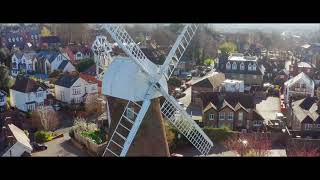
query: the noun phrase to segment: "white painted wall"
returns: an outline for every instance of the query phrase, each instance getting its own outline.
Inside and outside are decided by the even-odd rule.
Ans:
[[[7,102],[6,96],[1,94],[1,91],[0,93],[0,97],[3,96],[3,101],[0,100],[0,106],[5,106],[6,104],[6,100]]]
[[[69,103],[73,102],[71,101],[77,99],[80,101],[78,102],[83,102],[83,97],[85,94],[86,93],[90,94],[94,93],[98,93],[98,85],[97,83],[93,84],[86,82],[84,79],[80,78],[69,88],[64,87],[56,85],[55,86],[55,95],[57,99],[63,102]],[[78,94],[73,94],[73,89],[79,89],[80,93]]]
[[[76,71],[76,69],[69,61],[68,63],[63,70],[63,72],[71,72]]]
[[[290,87],[296,86],[296,84],[300,84],[299,85],[301,88],[301,84],[306,84],[306,88],[304,89],[300,88],[301,91],[304,91],[299,94],[310,95],[312,98],[314,95],[314,91],[315,85],[314,83],[310,84],[309,82],[302,78],[300,79],[294,84],[288,87],[289,86],[285,86],[285,101],[288,102],[289,102],[289,97],[293,95],[299,93],[296,91],[292,91],[291,92]]]
[[[7,151],[1,156],[4,157],[21,157],[21,155],[25,152],[31,153],[32,150],[31,150],[27,148],[23,145],[18,142],[16,143]]]
[[[35,101],[38,104],[44,104],[44,100],[45,100],[47,96],[47,92],[42,90],[41,91],[26,93],[21,92],[10,89],[10,101],[11,105],[17,108],[22,111],[26,112],[28,111],[26,103],[29,102]],[[40,96],[38,97],[37,98],[36,93],[40,93],[42,94],[41,98]]]

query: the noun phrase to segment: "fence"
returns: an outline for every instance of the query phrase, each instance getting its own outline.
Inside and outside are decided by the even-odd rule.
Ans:
[[[93,142],[92,141],[90,138],[82,136],[79,132],[75,131],[74,134],[74,139],[79,143],[84,146],[88,153],[94,156],[101,156],[103,153],[107,145],[107,142],[105,142],[101,144],[97,144]]]

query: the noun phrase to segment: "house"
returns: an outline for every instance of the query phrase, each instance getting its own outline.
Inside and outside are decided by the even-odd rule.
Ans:
[[[7,104],[7,98],[6,100],[7,93],[5,91],[1,90],[0,91],[0,112],[4,112],[5,111],[7,107],[6,108]]]
[[[244,92],[244,82],[239,80],[235,80],[227,79],[224,81],[223,81],[222,86],[222,88],[223,86],[222,91],[229,92]]]
[[[92,52],[90,48],[86,46],[82,47],[81,47],[75,52],[74,53],[75,60],[79,60],[88,59],[92,56]]]
[[[296,101],[292,102],[291,111],[291,122],[289,122],[289,128],[290,126],[293,130],[310,131],[319,131],[320,129],[320,119],[319,112],[318,99],[315,97],[306,97],[306,98]]]
[[[39,106],[43,106],[48,94],[48,87],[44,84],[36,81],[27,77],[17,77],[15,83],[12,88],[11,86],[10,93],[10,102],[11,106],[15,107],[20,110],[24,112],[33,111]]]
[[[203,104],[203,115],[202,120],[205,126],[218,127],[222,127],[227,126],[231,129],[235,130],[248,129],[258,129],[263,127],[263,123],[264,119],[262,117],[255,109],[254,96],[246,94],[240,93],[223,93],[215,92],[213,93],[206,93],[202,94]]]
[[[53,48],[57,48],[61,46],[61,41],[59,37],[57,36],[41,36],[40,39],[40,44],[44,45],[45,43],[48,47]]]
[[[221,85],[225,79],[225,77],[223,73],[213,72],[191,83],[191,103],[195,105],[202,106],[201,96],[201,93],[207,93],[216,92],[220,91],[221,87]]]
[[[36,55],[35,51],[29,51],[23,52],[19,51],[14,53],[11,59],[11,75],[13,76],[17,76],[19,72],[24,72],[22,73],[30,74],[34,73],[36,68],[35,69],[36,59]]]
[[[36,64],[38,72],[39,71],[45,74],[49,74],[55,70],[61,70],[64,72],[71,72],[76,71],[75,67],[71,64],[67,57],[62,54],[62,53],[55,51],[41,51],[37,54],[38,58]]]
[[[243,54],[239,53],[235,53],[231,55],[226,59],[221,57],[219,59],[219,70],[224,73],[227,79],[230,79],[243,80],[246,85],[261,85],[263,82],[263,78],[265,70],[263,66],[262,65],[258,63],[258,58],[254,56],[244,56]]]
[[[274,79],[274,83],[278,85],[283,85],[285,81],[286,82],[287,81],[289,77],[289,72],[285,69],[283,69],[279,71],[276,75]]]
[[[295,76],[302,72],[303,72],[309,76],[312,77],[314,73],[314,69],[312,65],[310,63],[304,62],[293,62],[295,63],[291,63],[289,67],[289,73],[290,77],[294,77]]]
[[[101,90],[102,86],[102,81],[97,79],[96,76],[94,76],[84,73],[80,73],[79,76],[86,81],[92,83],[97,83],[98,87],[98,93],[101,94],[102,90],[101,92],[102,88]]]
[[[7,149],[2,155],[2,157],[18,157],[25,156],[25,154],[29,154],[30,155],[33,150],[33,149],[30,143],[30,139],[28,137],[25,132],[16,126],[12,124],[8,124],[8,132],[6,133],[6,137],[8,145]]]
[[[301,72],[301,73],[285,82],[284,84],[284,88],[283,90],[285,103],[288,103],[290,99],[295,100],[299,100],[297,99],[309,96],[312,97],[314,96],[315,84],[313,80],[303,72]]]
[[[87,81],[83,79],[80,75],[64,75],[57,80],[55,84],[55,88],[54,88],[56,99],[66,103],[80,103],[84,102],[85,99],[88,94],[98,93],[98,83],[93,81]]]

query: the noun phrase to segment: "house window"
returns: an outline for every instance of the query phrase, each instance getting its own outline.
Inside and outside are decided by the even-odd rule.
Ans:
[[[243,62],[240,64],[240,70],[244,70],[245,68],[245,66]]]
[[[238,119],[239,121],[243,121],[243,112],[239,112],[238,115]]]
[[[228,112],[228,120],[233,120],[233,117],[234,113],[232,112]]]
[[[256,64],[253,64],[252,69],[254,71],[256,71]]]
[[[24,38],[20,37],[20,41],[24,40],[22,39]]]
[[[219,120],[224,120],[225,118],[225,113],[224,112],[220,112],[219,115]]]
[[[248,68],[249,72],[250,71],[252,70],[252,66],[251,63],[249,63]]]
[[[12,38],[12,42],[15,42],[15,38]]]
[[[214,120],[214,114],[209,114],[209,120]]]
[[[236,70],[237,69],[237,65],[236,62],[233,62],[232,67],[233,70]]]
[[[96,89],[96,87],[94,86],[92,86],[92,91],[95,91]]]
[[[82,93],[81,92],[79,88],[74,88],[73,91],[73,95],[77,95]]]
[[[280,75],[280,78],[283,79],[285,78],[284,75]]]
[[[307,69],[307,72],[310,73],[310,69]]]
[[[320,128],[320,124],[317,124],[317,128]]]
[[[42,92],[37,92],[36,95],[37,98],[42,97]]]
[[[260,121],[253,121],[253,126],[261,126],[262,124],[262,122]]]
[[[226,65],[226,69],[229,70],[231,69],[231,65],[229,61]]]
[[[3,102],[4,101],[4,97],[2,96],[0,96],[0,102]]]
[[[11,44],[11,38],[8,38],[8,40]]]
[[[313,128],[313,124],[305,124],[305,130],[311,130]]]
[[[301,86],[301,88],[306,88],[306,84],[302,83]]]
[[[31,39],[34,39],[34,37],[35,36],[31,35]]]
[[[16,41],[18,42],[19,41],[19,37],[16,37]]]

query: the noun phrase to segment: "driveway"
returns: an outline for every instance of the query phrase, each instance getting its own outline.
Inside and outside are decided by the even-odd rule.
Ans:
[[[72,144],[71,139],[69,135],[69,129],[71,128],[63,128],[65,129],[60,129],[55,132],[59,133],[63,133],[64,135],[64,137],[56,139],[53,140],[46,143],[44,143],[48,146],[47,150],[34,153],[32,153],[32,157],[70,157],[85,156],[89,156],[87,153],[80,149],[79,149]]]

